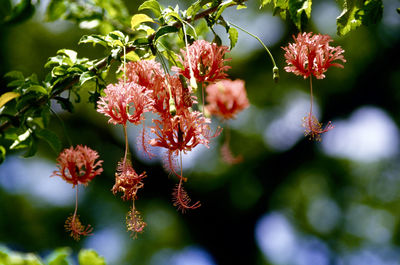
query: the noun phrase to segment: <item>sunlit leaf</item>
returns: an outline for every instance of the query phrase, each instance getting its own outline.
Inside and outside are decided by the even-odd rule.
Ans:
[[[42,86],[38,85],[35,85],[31,86],[27,88],[26,93],[31,92],[36,92],[38,93],[47,95],[48,93],[48,91]]]
[[[0,96],[0,108],[5,105],[5,104],[11,100],[16,98],[20,96],[20,94],[16,92],[8,92],[4,93],[4,94]]]
[[[46,259],[48,265],[68,265],[73,264],[69,261],[69,257],[71,253],[71,250],[68,248],[59,248],[52,252]]]
[[[162,36],[169,33],[177,32],[179,31],[177,27],[171,26],[166,26],[159,28],[156,33],[154,39],[155,40],[156,40]]]
[[[306,19],[310,19],[311,16],[312,0],[289,0],[288,4],[290,17],[299,30],[301,30],[302,26],[302,18],[305,14]]]
[[[137,14],[133,16],[132,15],[131,23],[131,27],[134,31],[135,29],[135,27],[142,23],[147,22],[153,22],[154,24],[154,20],[150,17],[144,14]]]
[[[383,7],[382,0],[369,0],[365,1],[359,0],[345,0],[343,4],[343,12],[337,18],[337,34],[341,36],[346,34],[362,25],[369,25],[378,22],[382,17]]]
[[[230,26],[228,33],[229,33],[230,45],[230,49],[232,50],[235,46],[237,42],[238,38],[238,32],[235,28],[231,27]]]
[[[82,265],[106,265],[105,259],[97,254],[94,250],[91,250],[85,249],[80,251],[78,256],[79,264]]]
[[[154,0],[148,0],[141,4],[138,9],[139,11],[147,9],[152,11],[156,17],[160,17],[162,9],[158,1]]]
[[[29,128],[22,134],[20,134],[10,147],[11,151],[13,149],[25,148],[27,146],[21,146],[22,141],[23,142],[29,138],[33,131]]]

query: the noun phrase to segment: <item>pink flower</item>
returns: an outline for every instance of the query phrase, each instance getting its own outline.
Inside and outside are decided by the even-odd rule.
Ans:
[[[205,108],[213,115],[219,116],[224,119],[230,119],[235,117],[237,113],[241,111],[249,106],[249,102],[247,96],[243,80],[237,80],[233,81],[228,79],[226,79],[210,85],[206,89],[207,95],[206,99],[207,99],[208,104]]]
[[[86,146],[78,145],[75,149],[71,147],[62,151],[57,159],[58,165],[58,171],[54,171],[52,176],[59,176],[69,183],[73,184],[73,188],[75,185],[82,184],[87,185],[94,177],[100,174],[103,170],[101,166],[103,161],[102,160],[96,161],[99,157],[98,153]]]
[[[117,171],[115,175],[116,179],[115,178],[115,183],[112,189],[114,196],[118,192],[123,192],[122,199],[125,200],[136,200],[138,190],[144,186],[142,179],[146,177],[146,172],[141,173],[143,174],[138,175],[131,165],[130,161],[126,161],[125,163],[121,162],[118,165]]]
[[[74,213],[74,214],[68,217],[66,221],[64,226],[67,232],[69,232],[71,237],[73,237],[77,242],[78,240],[79,242],[80,236],[88,236],[92,234],[93,229],[90,224],[86,226],[82,224],[79,218],[79,216]]]
[[[207,148],[210,138],[218,136],[220,132],[219,130],[213,135],[211,135],[209,126],[210,120],[206,118],[200,112],[195,111],[189,112],[183,115],[177,115],[159,120],[153,120],[155,126],[152,127],[151,132],[155,134],[156,138],[150,140],[150,145],[155,146],[167,148],[170,152],[178,154],[180,150],[184,152],[190,151],[199,144],[204,144]]]
[[[224,59],[224,54],[230,50],[227,46],[219,46],[215,43],[211,43],[204,40],[198,40],[189,45],[187,50],[181,49],[181,53],[183,57],[178,59],[183,63],[184,69],[182,69],[175,67],[172,68],[173,71],[177,71],[188,79],[192,78],[192,73],[197,82],[213,82],[217,80],[223,79],[227,77],[226,71],[232,67],[223,64],[230,59]]]
[[[330,66],[334,66],[343,68],[343,65],[338,63],[332,63],[336,60],[346,61],[342,55],[344,51],[340,46],[336,47],[329,46],[329,43],[333,41],[329,35],[323,35],[319,34],[315,35],[311,33],[299,33],[297,37],[293,36],[295,43],[291,43],[286,47],[282,47],[285,51],[285,58],[288,65],[284,69],[288,72],[292,72],[296,75],[301,75],[305,79],[313,74],[318,79],[326,78],[324,74]]]
[[[115,124],[126,125],[127,121],[128,121],[137,125],[144,119],[143,114],[148,111],[152,111],[152,105],[153,101],[150,97],[150,91],[146,90],[146,88],[132,82],[124,84],[122,82],[108,85],[104,92],[106,95],[100,98],[98,102],[98,112],[110,117],[109,122]]]
[[[148,89],[158,90],[154,88],[157,87],[165,81],[165,77],[164,73],[161,69],[161,64],[153,60],[142,60],[135,62],[130,62],[126,64],[126,74],[128,82],[133,82]]]

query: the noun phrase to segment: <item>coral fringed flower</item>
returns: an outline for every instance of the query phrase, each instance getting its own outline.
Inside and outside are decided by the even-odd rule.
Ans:
[[[306,116],[303,119],[303,123],[302,125],[305,129],[305,136],[309,136],[309,139],[312,140],[321,141],[321,134],[326,132],[334,128],[334,124],[333,126],[330,120],[327,125],[322,129],[322,125],[315,116],[310,113]]]
[[[67,182],[73,184],[73,188],[74,187],[79,184],[87,185],[94,177],[100,174],[103,170],[101,166],[103,161],[101,160],[96,161],[99,157],[98,153],[86,146],[79,145],[75,147],[76,148],[71,147],[62,151],[57,159],[58,165],[57,164],[58,170],[54,171],[52,176],[59,176]]]
[[[120,82],[120,83],[108,85],[104,92],[106,95],[100,98],[98,102],[98,112],[110,117],[109,123],[125,125],[128,121],[134,124],[140,124],[143,119],[143,114],[148,111],[152,110],[152,105],[153,101],[150,97],[150,92],[144,87],[134,83],[126,83]]]
[[[226,71],[232,67],[223,64],[229,60],[224,58],[225,54],[230,50],[227,46],[219,46],[215,43],[211,43],[207,41],[203,40],[197,40],[192,43],[186,50],[182,49],[181,52],[183,59],[180,56],[179,59],[183,65],[184,69],[181,69],[173,66],[172,70],[177,71],[188,79],[195,78],[197,82],[213,82],[217,80],[223,79],[227,77]]]
[[[86,226],[83,225],[79,219],[79,215],[72,215],[67,218],[67,219],[65,223],[65,228],[68,233],[70,233],[70,236],[74,238],[77,241],[79,241],[81,236],[88,236],[92,234],[93,229],[90,224]]]
[[[233,80],[225,79],[210,85],[206,88],[207,95],[206,99],[208,103],[206,106],[207,111],[211,114],[220,117],[224,119],[230,119],[234,118],[239,112],[243,110],[249,106],[249,102],[247,96],[243,80]]]
[[[229,143],[229,139],[226,139],[220,149],[221,155],[222,160],[226,163],[232,165],[240,163],[243,161],[243,157],[242,155],[234,156],[230,148]]]
[[[333,47],[328,44],[333,41],[329,35],[324,35],[318,34],[314,35],[311,33],[299,33],[297,37],[293,36],[295,43],[291,43],[286,47],[282,47],[286,52],[284,56],[288,65],[284,69],[288,72],[292,72],[296,75],[301,75],[305,79],[312,75],[314,75],[317,79],[321,79],[325,78],[324,73],[332,66],[343,68],[343,65],[339,63],[334,63],[334,61],[339,60],[343,62],[347,62],[342,55],[344,51],[340,46]]]
[[[125,161],[127,163],[119,162],[117,170],[115,174],[115,183],[112,189],[114,196],[118,192],[123,192],[122,199],[126,201],[129,200],[136,200],[138,190],[144,186],[142,181],[146,176],[146,171],[138,175],[131,165],[130,161]]]
[[[81,236],[86,236],[90,235],[93,229],[90,225],[84,226],[81,222],[77,214],[78,202],[78,184],[88,185],[89,182],[96,176],[100,174],[103,170],[101,166],[103,161],[101,160],[96,161],[99,157],[98,153],[86,146],[78,145],[75,149],[71,147],[62,151],[57,159],[59,171],[54,171],[52,176],[59,176],[67,182],[72,184],[76,189],[76,195],[75,210],[73,214],[67,218],[65,225],[65,229],[75,240],[79,240]]]

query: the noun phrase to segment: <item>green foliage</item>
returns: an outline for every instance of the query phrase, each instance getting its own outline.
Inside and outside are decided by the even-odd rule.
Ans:
[[[103,257],[99,256],[94,250],[81,250],[78,256],[79,262],[80,265],[105,265],[106,263]]]
[[[337,19],[337,34],[341,36],[346,34],[362,25],[368,25],[376,23],[382,19],[383,5],[382,0],[343,0],[343,10],[341,14]],[[303,26],[307,20],[311,18],[311,14],[312,0],[261,0],[261,7],[262,7],[268,4],[273,4],[274,15],[278,14],[284,19],[286,19],[288,13],[290,18],[299,30],[302,30]]]
[[[22,0],[15,4],[13,4],[13,1],[9,0],[2,0],[0,4],[0,24],[4,24],[8,25],[20,23],[28,19],[33,15],[35,11],[35,7],[32,2],[31,0]]]
[[[153,0],[148,0],[141,4],[138,9],[139,11],[146,10],[146,9],[152,11],[156,18],[158,18],[161,16],[162,8],[158,2],[159,1]]]
[[[383,9],[383,5],[382,0],[369,0],[365,1],[359,0],[345,0],[343,4],[343,11],[337,19],[337,34],[342,36],[355,29],[362,25],[368,25],[377,23],[382,17]]]
[[[45,258],[44,261],[36,255],[32,253],[23,253],[11,251],[9,249],[0,246],[0,264],[5,265],[70,265],[74,264],[70,256],[72,253],[71,249],[66,247],[56,249]],[[83,249],[79,252],[78,257],[79,265],[106,265],[104,258],[98,255],[98,253],[93,250],[89,249]]]

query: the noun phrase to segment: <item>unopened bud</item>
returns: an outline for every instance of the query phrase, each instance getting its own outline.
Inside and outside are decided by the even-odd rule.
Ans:
[[[276,82],[278,82],[279,78],[279,70],[277,66],[274,66],[273,69],[273,80]]]

